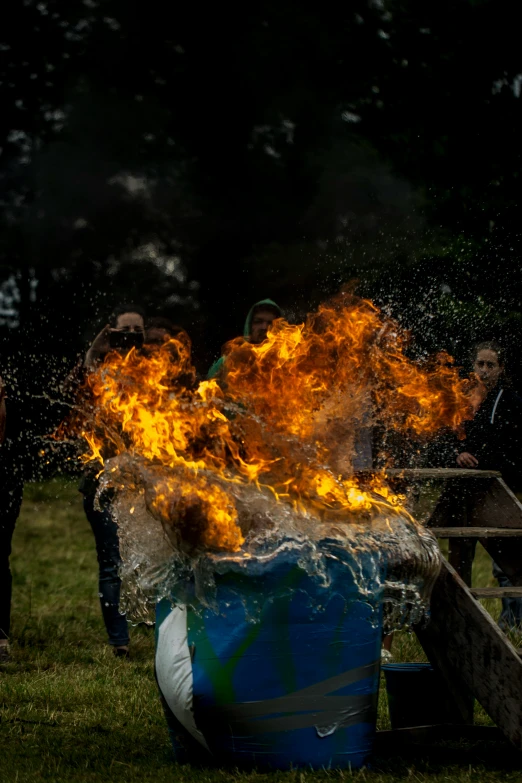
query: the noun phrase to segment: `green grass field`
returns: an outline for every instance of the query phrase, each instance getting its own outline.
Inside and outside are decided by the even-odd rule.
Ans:
[[[2,783],[38,781],[74,781],[96,783],[115,780],[162,783],[169,781],[212,783],[219,781],[325,781],[351,779],[376,783],[399,781],[522,781],[521,762],[503,746],[470,746],[463,743],[441,745],[425,756],[376,758],[371,769],[351,773],[346,771],[297,771],[267,774],[229,770],[198,770],[174,764],[153,675],[153,631],[144,627],[132,628],[132,660],[116,660],[106,643],[97,594],[97,566],[92,534],[85,518],[75,484],[60,479],[45,483],[28,485],[15,535],[12,567],[14,578],[12,641],[12,661],[0,670],[0,779]],[[414,636],[398,633],[393,647],[396,660],[425,660]],[[474,584],[493,585],[488,557],[481,549],[476,556]],[[381,688],[379,728],[389,727],[385,694]],[[499,611],[498,601],[485,606],[495,617]],[[486,715],[477,708],[477,723],[489,723]]]

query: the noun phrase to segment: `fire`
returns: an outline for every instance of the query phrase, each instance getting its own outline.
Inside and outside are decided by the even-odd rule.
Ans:
[[[404,513],[400,497],[395,496],[380,475],[355,475],[351,466],[356,432],[378,419],[387,427],[425,437],[444,427],[458,428],[473,412],[473,385],[461,379],[448,357],[433,367],[419,365],[406,357],[407,338],[395,322],[384,316],[372,303],[343,293],[296,326],[276,319],[265,341],[257,346],[239,338],[228,343],[222,379],[195,384],[188,347],[178,338],[142,353],[132,350],[124,356],[114,352],[86,379],[87,391],[92,401],[82,421],[82,432],[89,447],[84,459],[103,462],[104,458],[126,453],[164,471],[148,506],[168,526],[175,517],[179,536],[194,546],[238,552],[245,539],[232,494],[225,487],[247,482],[271,491],[279,502],[310,510],[321,518],[358,519],[377,513]]]
[[[361,415],[363,402],[371,389],[381,420],[386,426],[420,435],[432,434],[443,426],[457,428],[465,418],[471,418],[470,385],[459,378],[448,357],[430,371],[409,360],[404,353],[408,340],[396,323],[384,317],[372,303],[343,294],[308,317],[303,325],[293,326],[280,319],[275,322],[267,339],[261,345],[253,345],[239,338],[228,344],[225,379],[227,394],[238,401],[246,399],[256,414],[276,428],[303,438],[309,438],[313,432],[318,412],[327,403],[331,408],[331,417],[354,419]]]
[[[184,480],[167,480],[156,494],[152,501],[153,510],[157,512],[161,518],[168,520],[176,516],[178,520],[176,533],[179,538],[178,547],[184,542],[193,547],[200,545],[208,549],[222,549],[230,551],[237,551],[245,541],[237,522],[238,516],[236,509],[231,499],[221,487],[212,484],[200,475],[191,474]]]

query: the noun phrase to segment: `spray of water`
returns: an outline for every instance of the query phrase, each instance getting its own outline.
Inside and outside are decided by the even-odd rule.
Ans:
[[[313,511],[276,499],[272,491],[250,484],[234,483],[230,485],[214,476],[208,477],[215,487],[231,493],[240,518],[244,541],[239,551],[212,551],[196,545],[197,529],[185,537],[180,533],[187,521],[179,518],[184,513],[180,505],[171,506],[169,516],[165,516],[153,500],[164,490],[165,480],[172,480],[172,472],[129,455],[121,455],[108,461],[100,483],[98,503],[111,499],[111,509],[119,528],[122,587],[121,608],[133,622],[153,623],[156,601],[166,597],[174,604],[191,606],[197,612],[207,609],[218,611],[216,593],[219,581],[224,576],[237,575],[237,596],[244,604],[247,617],[256,622],[266,599],[275,600],[290,588],[281,586],[281,592],[266,596],[262,577],[278,565],[297,565],[311,580],[303,582],[314,588],[310,597],[310,612],[319,612],[342,582],[342,572],[346,571],[346,583],[357,586],[358,598],[384,610],[384,627],[387,632],[419,623],[426,617],[431,590],[440,568],[440,555],[436,541],[430,532],[415,522],[407,512],[377,515],[370,522],[364,518],[348,523],[341,517],[320,518]],[[378,611],[371,616],[378,618]]]

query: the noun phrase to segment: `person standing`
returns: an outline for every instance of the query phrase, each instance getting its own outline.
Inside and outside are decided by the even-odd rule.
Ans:
[[[458,466],[462,468],[490,470],[500,471],[505,482],[513,492],[520,492],[522,488],[522,398],[511,389],[505,370],[504,351],[495,340],[477,344],[472,352],[473,370],[484,386],[485,396],[472,421],[467,423],[465,449],[458,454],[456,461]],[[498,625],[503,631],[515,627],[522,628],[522,598],[502,598],[502,610]],[[512,584],[495,562],[493,564],[493,573],[501,587],[508,587]]]
[[[98,485],[97,475],[102,466],[93,464],[84,473],[79,488],[83,495],[84,510],[94,535],[99,567],[99,592],[102,615],[108,636],[108,640],[117,657],[129,658],[129,631],[126,616],[119,611],[121,581],[119,575],[119,568],[121,561],[117,525],[111,514],[110,503],[98,509],[95,502]],[[84,361],[84,372],[93,371],[111,350],[128,351],[132,347],[139,347],[143,345],[145,336],[144,313],[140,308],[130,304],[119,307],[112,315],[110,321],[96,337],[86,354]],[[111,456],[107,452],[104,457]]]
[[[16,403],[10,396],[11,389],[7,390],[2,379],[0,377],[0,664],[8,661],[10,656],[9,643],[12,591],[12,577],[10,566],[11,544],[22,501],[23,491],[23,461],[19,447],[21,435],[19,417],[16,413]]]

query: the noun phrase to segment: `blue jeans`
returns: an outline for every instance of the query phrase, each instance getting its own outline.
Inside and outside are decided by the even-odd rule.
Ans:
[[[84,509],[94,534],[99,568],[99,591],[100,601],[103,618],[108,635],[110,645],[117,646],[128,645],[129,639],[128,624],[125,616],[119,612],[120,591],[121,583],[118,573],[119,566],[121,561],[117,528],[108,508],[98,511],[94,509],[94,495],[84,495]]]
[[[502,630],[508,630],[513,628],[522,629],[522,599],[518,598],[505,598],[502,599],[502,609],[498,624]],[[500,587],[511,587],[512,583],[495,562],[493,562],[493,575],[497,580]]]

